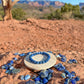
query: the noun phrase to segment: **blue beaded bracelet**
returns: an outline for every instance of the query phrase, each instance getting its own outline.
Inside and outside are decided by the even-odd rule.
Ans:
[[[30,55],[29,58],[30,61],[36,64],[42,64],[48,62],[50,58],[50,55],[48,53],[44,52],[37,52],[35,53]],[[46,59],[42,61],[37,61],[31,58],[34,56],[39,54],[41,54],[47,56],[47,59]]]

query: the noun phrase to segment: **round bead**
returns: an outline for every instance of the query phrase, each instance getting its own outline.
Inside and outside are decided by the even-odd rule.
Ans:
[[[48,53],[44,52],[37,52],[35,53],[30,55],[29,57],[30,61],[36,64],[42,64],[47,62],[48,60],[49,62],[50,56]],[[46,55],[47,57],[48,58],[42,61],[36,61],[31,58],[36,55],[39,54]]]
[[[78,81],[81,79],[78,77],[76,77],[75,80]]]

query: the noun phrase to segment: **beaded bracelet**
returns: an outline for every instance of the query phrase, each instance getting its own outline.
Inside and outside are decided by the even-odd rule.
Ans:
[[[48,53],[44,52],[37,52],[35,53],[30,55],[29,58],[30,61],[36,64],[42,64],[48,62],[50,58],[50,55]],[[42,61],[36,61],[33,59],[31,58],[34,56],[39,54],[41,54],[47,56],[47,59],[46,59]]]

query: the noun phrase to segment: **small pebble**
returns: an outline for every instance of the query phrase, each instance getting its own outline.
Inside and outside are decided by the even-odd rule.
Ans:
[[[40,76],[37,77],[33,80],[37,81],[41,81],[41,80]]]
[[[30,79],[30,75],[26,75],[24,78],[24,80],[26,80]]]
[[[78,81],[81,79],[78,77],[76,77],[75,80]]]
[[[15,68],[12,66],[10,66],[9,69],[12,70]]]
[[[33,75],[32,79],[35,79],[36,77],[36,75]]]
[[[70,80],[72,84],[76,84],[76,80],[74,79],[72,79]]]
[[[14,53],[14,55],[19,55],[18,51],[17,53]]]
[[[43,78],[43,84],[49,83],[47,82],[49,81],[45,78]]]
[[[25,83],[26,84],[35,84],[35,82],[30,80]]]
[[[16,61],[18,59],[16,57],[12,59]]]
[[[24,80],[24,75],[21,75],[20,78],[22,80]]]
[[[24,54],[26,53],[23,53],[18,55],[21,56],[21,57],[26,55]]]
[[[76,74],[73,70],[71,73],[72,77],[75,77],[76,75]]]
[[[13,69],[12,72],[12,74],[16,74],[20,72],[20,69]]]
[[[62,73],[61,76],[62,78],[66,78],[66,74],[64,73]]]

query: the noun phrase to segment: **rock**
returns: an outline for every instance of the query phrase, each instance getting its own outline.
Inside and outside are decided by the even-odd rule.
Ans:
[[[24,78],[24,80],[26,80],[30,79],[30,75],[26,75]]]
[[[65,67],[60,63],[54,66],[58,71],[62,71],[65,70]]]
[[[35,82],[30,80],[25,83],[26,84],[35,84]]]
[[[43,78],[43,84],[49,83],[47,82],[49,81],[45,78]]]
[[[72,79],[70,80],[72,84],[76,84],[76,80],[74,79]]]
[[[81,79],[78,77],[76,77],[75,80],[78,81]]]
[[[12,66],[10,66],[9,69],[12,70],[15,68]]]
[[[2,69],[6,69],[7,71],[8,67],[5,63],[2,67]]]
[[[70,79],[67,78],[67,80],[66,78],[64,84],[69,84],[70,80]]]
[[[22,80],[24,80],[24,75],[21,75],[20,78]]]
[[[62,73],[61,76],[62,78],[66,78],[66,74],[64,73]]]
[[[26,53],[23,53],[18,55],[21,56],[21,57],[26,55],[24,54]]]
[[[36,77],[36,75],[33,75],[32,79],[35,79]]]
[[[15,57],[12,59],[16,61],[18,59]]]
[[[16,74],[20,72],[20,69],[13,69],[12,72],[12,74]]]
[[[48,69],[49,74],[50,73],[53,73],[54,71],[50,69]]]
[[[64,55],[61,59],[62,62],[66,62],[66,57]]]
[[[19,55],[18,51],[17,53],[14,53],[14,55]]]
[[[71,73],[72,77],[75,77],[76,75],[76,74],[73,70]]]
[[[48,75],[48,71],[46,70],[42,70],[40,73],[40,77],[43,78],[47,77]]]
[[[47,77],[46,76],[47,80],[50,80],[52,77],[52,73],[49,73]]]
[[[37,77],[33,80],[37,81],[41,81],[41,80],[40,76]]]

